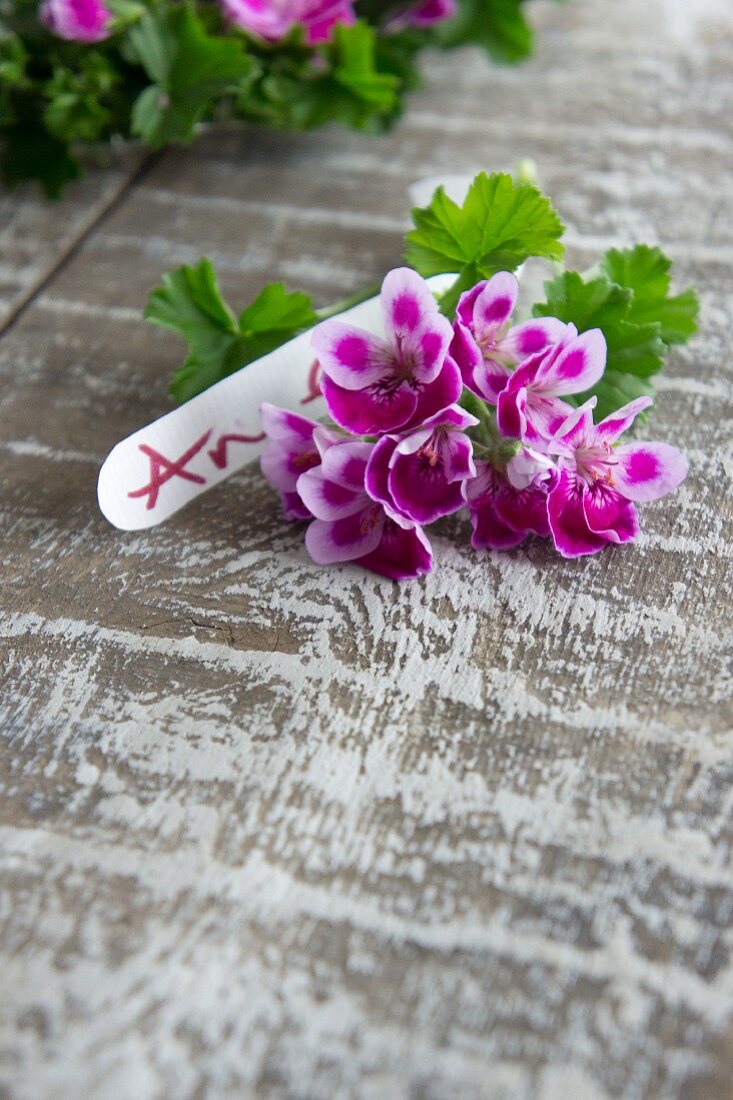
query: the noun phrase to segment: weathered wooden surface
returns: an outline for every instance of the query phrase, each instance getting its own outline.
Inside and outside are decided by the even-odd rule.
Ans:
[[[85,178],[69,188],[64,203],[53,206],[38,201],[38,191],[30,185],[10,193],[0,190],[0,332],[7,326],[66,259],[81,240],[122,197],[147,157],[143,150],[133,146],[104,150],[104,168],[89,158],[89,170]]]
[[[731,569],[733,361],[733,13],[727,0],[571,0],[538,6],[539,56],[521,70],[489,71],[478,57],[434,59],[427,84],[394,134],[378,140],[338,132],[290,137],[239,131],[209,134],[192,150],[168,153],[125,193],[0,338],[0,508],[2,515],[2,735],[0,829],[3,874],[0,1093],[9,1097],[156,1100],[163,1097],[534,1098],[674,1097],[683,1100],[730,1100],[733,1004],[731,833]],[[676,497],[645,509],[638,546],[567,564],[539,543],[511,555],[474,556],[462,521],[446,525],[435,575],[402,588],[349,568],[317,569],[254,469],[201,500],[163,529],[128,536],[109,529],[94,508],[97,466],[115,440],[167,409],[166,380],[179,350],[173,339],[138,320],[145,295],[167,265],[211,254],[235,302],[275,275],[312,290],[320,302],[377,277],[397,261],[407,182],[420,174],[504,165],[531,154],[570,227],[571,259],[586,263],[610,243],[660,239],[677,258],[679,281],[702,291],[704,334],[672,359],[652,422],[657,438],[681,440],[691,460],[691,477]],[[24,205],[39,237],[52,237],[62,211]],[[22,284],[24,253],[2,248],[3,279]]]

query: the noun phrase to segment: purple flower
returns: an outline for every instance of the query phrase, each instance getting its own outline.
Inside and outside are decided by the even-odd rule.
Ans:
[[[386,336],[381,337],[337,320],[322,322],[313,332],[312,343],[323,371],[322,390],[330,414],[336,423],[355,434],[381,434],[415,427],[458,400],[462,387],[460,373],[447,351],[453,334],[451,324],[440,314],[435,300],[424,280],[411,269],[403,268],[391,271],[384,280],[381,296]]]
[[[41,20],[58,37],[83,43],[94,43],[109,37],[109,27],[114,16],[101,0],[45,0],[41,8]]]
[[[557,455],[560,469],[558,480],[548,496],[548,511],[550,527],[555,546],[564,557],[571,558],[596,552],[609,543],[622,543],[632,540],[640,530],[634,503],[656,500],[676,488],[687,475],[687,463],[681,453],[671,445],[653,442],[631,443],[613,447],[616,440],[631,424],[638,413],[652,404],[651,398],[641,396],[594,426],[592,411],[597,399],[592,398],[568,417],[548,445],[548,451]]]
[[[321,465],[307,471],[298,478],[297,490],[306,507],[316,517],[306,530],[306,546],[313,560],[321,564],[352,560],[372,571],[395,580],[410,579],[429,572],[432,566],[432,552],[429,542],[421,529],[387,505],[372,498],[365,487],[366,469],[375,444],[352,441],[332,446],[324,453]]]
[[[312,518],[312,514],[303,502],[297,490],[297,481],[302,473],[320,464],[326,449],[343,438],[314,421],[268,403],[263,403],[260,409],[261,424],[270,441],[261,456],[260,463],[263,475],[280,493],[285,518],[289,520],[300,520]]]
[[[464,486],[473,530],[472,545],[475,549],[505,550],[519,545],[529,533],[548,538],[550,532],[548,513],[548,492],[556,480],[557,475],[555,466],[551,459],[525,448],[510,460],[504,473],[488,462],[477,462],[477,476]]]
[[[573,410],[560,396],[583,392],[594,386],[604,372],[606,361],[606,341],[601,329],[590,330],[579,335],[574,325],[568,324],[562,339],[547,349],[529,357],[512,373],[497,401],[497,422],[500,430],[505,436],[540,445],[552,436]]]
[[[350,25],[355,22],[352,0],[222,0],[223,9],[228,18],[252,34],[264,40],[276,42],[284,37],[297,25],[303,25],[307,44],[314,45],[329,41],[336,23]]]
[[[401,436],[384,436],[375,446],[367,466],[366,487],[371,496],[408,519],[421,524],[428,524],[443,516],[456,512],[465,504],[461,485],[475,474],[471,441],[464,431],[479,421],[455,404],[426,421],[421,427]]]
[[[565,324],[553,318],[530,320],[511,327],[510,319],[516,305],[518,286],[516,278],[510,272],[499,272],[490,279],[479,283],[459,299],[454,326],[454,336],[450,351],[460,368],[465,386],[494,406],[511,375],[511,369],[529,356],[541,351],[562,338],[566,328]]]
[[[406,27],[429,28],[453,16],[457,9],[457,0],[423,0],[412,4],[392,18],[387,25],[388,31],[399,31]]]

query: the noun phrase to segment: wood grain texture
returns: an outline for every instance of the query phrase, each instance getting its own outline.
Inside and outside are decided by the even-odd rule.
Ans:
[[[63,203],[52,205],[41,200],[37,187],[30,184],[10,193],[0,190],[0,333],[8,325],[71,252],[82,238],[119,199],[146,159],[144,150],[132,145],[110,148],[98,154],[97,163],[90,155],[86,158],[84,178],[67,189]]]
[[[538,3],[539,55],[520,70],[490,70],[474,55],[431,59],[427,83],[394,133],[380,140],[335,132],[290,136],[243,130],[209,131],[193,149],[167,153],[84,240],[0,341],[0,514],[2,549],[0,824],[2,988],[0,1003],[0,1094],[19,1100],[246,1097],[369,1100],[603,1100],[607,1097],[730,1100],[733,1074],[732,678],[733,352],[733,14],[726,0]],[[680,439],[691,460],[691,477],[673,498],[645,508],[639,544],[576,563],[561,562],[539,541],[509,555],[473,555],[464,520],[445,521],[436,540],[438,571],[403,588],[347,567],[320,570],[306,559],[300,531],[281,522],[274,495],[251,468],[155,531],[126,535],[109,529],[94,508],[97,465],[117,439],[167,409],[166,383],[180,348],[138,319],[147,292],[168,265],[210,254],[235,305],[273,276],[310,289],[321,303],[377,278],[398,259],[408,182],[420,174],[506,165],[530,154],[568,224],[572,261],[587,265],[609,244],[658,239],[676,256],[679,282],[701,289],[703,334],[672,357],[651,422],[657,439]]]

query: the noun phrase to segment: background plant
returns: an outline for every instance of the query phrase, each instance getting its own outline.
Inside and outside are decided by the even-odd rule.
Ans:
[[[411,6],[386,0],[354,0],[355,23],[334,25],[328,41],[309,46],[303,26],[294,26],[280,41],[266,42],[231,22],[219,0],[105,0],[110,21],[102,40],[85,43],[63,39],[49,29],[38,0],[0,0],[0,171],[7,186],[35,178],[51,198],[60,195],[67,183],[82,174],[76,148],[81,143],[107,142],[115,136],[141,138],[152,148],[193,140],[198,122],[236,118],[273,127],[307,129],[333,122],[369,132],[382,132],[398,118],[406,92],[418,83],[417,56],[426,45],[451,48],[469,43],[484,48],[495,62],[517,62],[532,51],[532,32],[525,16],[525,0],[460,0],[452,17],[416,26],[405,17]]]

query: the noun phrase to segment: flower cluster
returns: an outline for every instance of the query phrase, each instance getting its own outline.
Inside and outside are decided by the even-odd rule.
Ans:
[[[351,26],[355,21],[354,0],[221,0],[222,11],[226,19],[263,41],[277,43],[284,39],[297,27],[302,27],[307,44],[311,46],[330,41],[336,24]],[[113,17],[103,0],[44,0],[41,9],[41,19],[50,30],[60,38],[81,43],[99,42],[108,36]],[[393,31],[413,27],[428,28],[451,17],[455,12],[456,0],[419,0],[400,11],[387,25]]]
[[[94,43],[102,41],[108,36],[113,17],[111,12],[101,0],[45,0],[40,9],[41,20],[54,34],[63,39],[84,43]]]
[[[382,132],[395,123],[406,95],[417,84],[419,55],[427,48],[452,49],[466,44],[485,49],[492,59],[516,62],[531,52],[532,39],[524,5],[504,0],[185,0],[0,0],[0,181],[12,187],[30,178],[38,181],[49,198],[57,198],[84,170],[76,152],[86,144],[134,138],[154,149],[194,140],[202,123],[226,118],[279,129],[308,130],[334,122],[355,130]]]
[[[307,44],[314,45],[329,41],[337,24],[352,25],[356,19],[353,0],[222,0],[224,12],[230,20],[250,33],[266,41],[279,42],[297,26],[303,27]],[[455,0],[424,0],[409,6],[387,24],[391,31],[412,27],[428,28],[450,17],[455,12]]]
[[[269,441],[262,458],[262,472],[281,494],[287,519],[309,520],[305,544],[316,563],[351,561],[396,580],[416,577],[432,569],[432,550],[423,527],[467,507],[476,549],[509,549],[531,535],[551,539],[562,556],[573,559],[634,538],[639,530],[635,503],[655,500],[677,487],[686,476],[686,461],[677,449],[664,443],[617,442],[639,413],[653,403],[649,397],[638,398],[596,424],[593,415],[595,396],[576,407],[565,400],[594,388],[606,368],[606,340],[599,329],[579,333],[573,324],[546,317],[513,325],[518,288],[515,276],[502,271],[460,296],[453,324],[442,315],[426,282],[409,267],[390,271],[381,287],[384,333],[379,336],[337,320],[324,321],[313,330],[312,344],[322,371],[322,393],[334,427],[328,427],[269,404],[262,407],[262,424]]]

